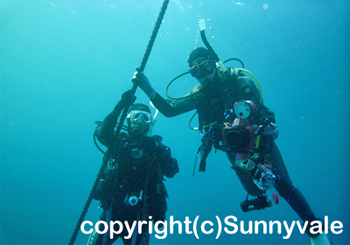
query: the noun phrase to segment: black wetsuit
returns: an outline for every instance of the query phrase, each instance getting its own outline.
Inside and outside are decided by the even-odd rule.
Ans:
[[[269,118],[270,122],[275,122],[274,113],[261,103],[259,93],[253,81],[245,76],[230,75],[228,74],[220,75],[217,73],[214,78],[214,81],[204,86],[199,85],[191,91],[192,96],[185,97],[179,100],[165,100],[158,93],[152,101],[158,110],[167,117],[172,117],[195,109],[198,111],[199,123],[199,128],[206,132],[209,129],[205,127],[213,122],[224,123],[226,119],[224,115],[225,110],[232,109],[234,104],[242,100],[250,100],[254,102],[258,108],[261,118]],[[279,176],[280,179],[275,187],[279,193],[290,205],[297,213],[303,221],[314,221],[316,218],[307,201],[299,190],[293,184],[289,176],[281,155],[275,143],[273,143],[272,151],[270,155],[270,162],[273,168],[272,170],[275,175]],[[253,195],[256,193],[251,193],[251,182],[252,178],[235,167],[235,152],[228,152],[227,155],[232,165],[245,189]]]
[[[160,136],[147,136],[135,137],[122,133],[115,135],[114,129],[121,111],[122,107],[119,103],[112,112],[104,120],[101,126],[96,131],[98,140],[108,148],[108,149],[102,160],[108,162],[99,186],[94,194],[94,199],[99,200],[103,209],[100,219],[107,222],[117,220],[123,222],[128,221],[131,228],[134,221],[143,220],[150,222],[149,216],[152,216],[151,220],[155,223],[158,221],[164,221],[167,208],[166,197],[167,199],[167,192],[163,182],[164,176],[171,178],[179,171],[177,160],[172,158],[170,148],[161,143],[162,139]],[[113,239],[109,239],[109,231],[103,235],[99,235],[94,232],[90,237],[88,244],[111,244],[120,236],[123,240],[124,244],[149,244],[148,226],[143,224],[143,234],[137,234],[137,229],[135,229],[134,235],[128,239],[123,238],[129,235],[125,226],[122,233],[118,235],[114,235]],[[117,224],[115,230],[118,230]]]

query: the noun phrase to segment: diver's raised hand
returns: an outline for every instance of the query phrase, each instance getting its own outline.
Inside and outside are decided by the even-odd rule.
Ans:
[[[128,106],[130,106],[135,102],[136,98],[136,97],[133,90],[131,89],[129,90],[128,90],[122,94],[120,102],[121,103],[123,107]]]
[[[135,72],[133,77],[131,80],[132,82],[141,88],[150,99],[151,99],[155,98],[156,92],[151,85],[150,81],[148,79],[142,71],[140,71],[139,67],[136,67],[136,72]]]

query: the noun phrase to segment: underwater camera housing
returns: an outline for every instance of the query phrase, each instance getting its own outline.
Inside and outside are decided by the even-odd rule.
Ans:
[[[271,207],[272,205],[272,203],[269,197],[265,194],[266,195],[261,195],[253,199],[243,201],[240,205],[243,212],[248,212],[248,211],[265,209],[267,207]]]
[[[250,125],[250,121],[253,121],[253,119],[258,110],[255,104],[252,101],[247,100],[238,102],[234,106],[234,113],[237,117],[231,125],[227,125],[223,128],[222,135],[222,144],[236,152],[246,152],[250,150],[254,145],[254,141],[255,137],[254,133],[255,129]]]
[[[251,139],[252,139],[251,135],[251,131],[250,129],[240,125],[235,125],[231,127],[227,127],[223,129],[223,143],[228,146],[234,151],[238,152],[239,151],[243,151],[246,147],[251,145]]]

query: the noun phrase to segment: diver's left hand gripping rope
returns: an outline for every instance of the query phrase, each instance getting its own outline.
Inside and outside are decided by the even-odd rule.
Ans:
[[[152,33],[140,66],[140,71],[143,71],[145,67],[155,40],[163,18],[169,2],[169,0],[164,0],[159,14]],[[92,194],[96,188],[98,184],[99,180],[102,175],[103,171],[106,166],[106,161],[104,161],[101,167],[93,185],[92,189],[86,202],[83,210],[78,221],[71,238],[69,242],[69,245],[73,245],[78,234],[80,227],[81,223],[82,223],[87,212],[91,202],[92,202]],[[128,105],[124,107],[122,115],[118,124],[118,126],[116,130],[116,134],[117,136],[120,132],[128,111],[130,106],[131,105]],[[134,95],[138,86],[135,83],[132,88]]]

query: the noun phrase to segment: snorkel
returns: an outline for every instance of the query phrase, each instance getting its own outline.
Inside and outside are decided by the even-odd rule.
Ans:
[[[224,64],[225,63],[228,61],[233,60],[237,60],[242,64],[243,68],[237,68],[233,70],[236,72],[242,71],[246,72],[251,75],[254,79],[259,89],[258,89],[260,97],[260,102],[263,103],[261,88],[261,87],[258,81],[254,75],[249,71],[245,69],[244,70],[244,65],[242,61],[236,58],[232,58],[227,60],[224,62],[221,61],[218,56],[215,52],[210,44],[207,39],[205,33],[206,26],[205,23],[205,19],[200,19],[199,23],[201,36],[203,42],[209,51],[211,51],[212,54],[215,60],[221,69],[224,73],[228,71]]]
[[[202,41],[211,53],[214,59],[214,60],[219,66],[223,72],[229,71],[228,70],[224,64],[226,62],[222,62],[217,55],[208,41],[205,34],[206,25],[205,23],[205,19],[200,19],[199,22],[200,32]],[[169,95],[168,91],[171,84],[176,80],[181,77],[190,73],[191,72],[187,71],[177,76],[169,82],[167,86],[166,87],[165,92],[166,96],[170,99],[177,100],[183,99],[185,98],[193,95],[193,93],[180,97],[173,97]],[[229,60],[239,60],[243,65],[243,62],[236,58],[232,58]]]
[[[219,58],[208,41],[205,34],[206,25],[205,23],[205,19],[200,19],[199,24],[200,28],[200,32],[201,36],[203,42],[207,48],[212,54],[214,58],[214,59],[222,70],[224,72],[228,71],[224,64]]]

